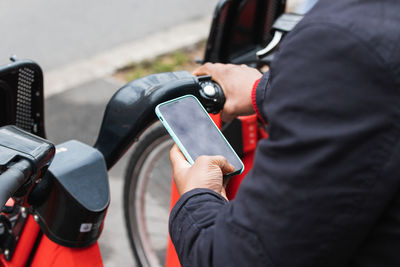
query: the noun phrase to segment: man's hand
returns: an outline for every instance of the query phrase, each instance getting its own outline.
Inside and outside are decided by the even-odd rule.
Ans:
[[[216,81],[222,88],[226,97],[226,101],[222,112],[221,113],[221,119],[226,122],[233,120],[235,117],[254,114],[255,112],[252,104],[251,97],[252,88],[256,80],[258,80],[262,75],[257,69],[251,68],[245,65],[236,65],[215,63],[217,64],[206,63],[194,71],[193,74],[197,76],[204,75],[211,75],[214,81]]]
[[[220,194],[226,198],[226,193],[223,184],[223,174],[227,174],[234,171],[234,167],[226,161],[228,160],[221,156],[202,156],[198,158],[192,166],[189,164],[184,156],[175,144],[170,151],[170,158],[172,165],[172,172],[179,194],[181,195],[195,188],[208,188]]]

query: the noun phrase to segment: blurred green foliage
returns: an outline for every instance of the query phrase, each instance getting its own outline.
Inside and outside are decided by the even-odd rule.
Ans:
[[[137,79],[141,77],[155,73],[168,72],[180,70],[183,70],[185,65],[189,63],[191,60],[187,53],[181,50],[179,50],[169,54],[157,57],[153,60],[145,60],[137,64],[132,64],[123,69],[126,71],[125,78],[128,82],[129,81]]]

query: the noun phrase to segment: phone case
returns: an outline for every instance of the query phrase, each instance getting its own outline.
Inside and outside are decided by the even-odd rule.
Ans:
[[[189,97],[193,98],[197,102],[214,126],[218,131],[230,149],[235,155],[239,160],[241,164],[241,169],[234,172],[228,175],[224,176],[225,177],[233,176],[234,175],[241,174],[244,170],[244,166],[241,160],[231,146],[215,123],[209,115],[208,113],[197,98],[194,96],[189,94],[158,104],[155,109],[155,112],[157,116],[160,120],[174,141],[178,146],[183,154],[191,165],[193,165],[194,161],[188,152],[167,122],[163,117],[161,112],[160,111],[160,106],[185,98]]]

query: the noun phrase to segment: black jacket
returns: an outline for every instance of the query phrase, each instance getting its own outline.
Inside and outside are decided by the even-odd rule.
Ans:
[[[183,266],[400,266],[400,37],[400,0],[321,0],[285,39],[271,68],[270,76],[264,75],[256,89],[256,104],[268,126],[269,138],[260,142],[256,152],[254,167],[242,184],[235,200],[228,203],[217,194],[205,189],[195,189],[183,195],[170,215],[170,233]]]

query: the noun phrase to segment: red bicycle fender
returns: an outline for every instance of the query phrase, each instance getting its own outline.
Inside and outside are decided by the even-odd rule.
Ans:
[[[97,242],[89,247],[83,248],[70,248],[59,245],[53,242],[43,235],[42,239],[36,253],[31,266],[34,267],[76,267],[99,266],[103,266],[102,260],[98,244]]]

